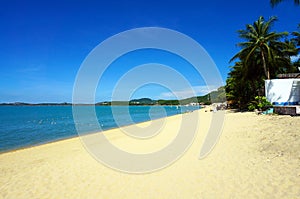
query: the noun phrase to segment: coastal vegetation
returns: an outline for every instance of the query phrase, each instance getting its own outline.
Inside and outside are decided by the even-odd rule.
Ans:
[[[277,19],[276,17],[272,17],[268,20],[266,20],[261,16],[252,24],[247,24],[245,28],[246,29],[238,30],[238,35],[243,41],[236,45],[242,49],[230,60],[231,63],[236,60],[229,73],[226,82],[226,96],[230,106],[234,108],[245,109],[252,108],[251,104],[255,99],[256,96],[264,96],[264,80],[269,79],[276,78],[278,74],[297,72],[297,66],[299,66],[299,60],[293,63],[291,60],[291,56],[296,56],[299,51],[299,32],[296,31],[292,33],[272,31],[273,26]]]
[[[154,100],[149,98],[134,99],[129,101],[110,101],[100,102],[95,105],[129,105],[133,106],[140,105],[162,105],[160,106],[169,105],[189,105],[194,104],[192,105],[198,104],[209,105],[212,103],[217,103],[217,102],[221,103],[226,101],[225,86],[222,86],[216,90],[202,96],[192,97],[180,100],[174,99],[169,100],[163,99]]]
[[[253,111],[256,109],[259,110],[264,111],[268,109],[268,108],[272,106],[272,105],[268,100],[267,102],[267,98],[264,96],[256,96],[254,101],[250,102],[248,106],[248,110]]]

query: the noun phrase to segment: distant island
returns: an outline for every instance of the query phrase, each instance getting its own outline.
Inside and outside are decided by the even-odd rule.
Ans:
[[[135,106],[143,106],[162,105],[160,106],[169,105],[210,105],[211,103],[222,102],[226,102],[225,89],[224,87],[221,87],[217,89],[219,90],[213,91],[203,96],[192,97],[180,100],[167,100],[163,99],[155,100],[148,98],[133,99],[129,101],[110,101],[98,102],[94,104],[74,104],[65,102],[63,103],[27,103],[23,102],[5,103],[0,103],[0,106],[60,106],[81,105],[86,105],[107,106],[123,106],[121,105],[128,106],[126,105]]]

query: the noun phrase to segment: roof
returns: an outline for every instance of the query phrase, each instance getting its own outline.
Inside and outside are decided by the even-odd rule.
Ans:
[[[286,74],[279,74],[278,73],[277,78],[282,79],[298,78],[300,78],[300,73],[290,73]]]

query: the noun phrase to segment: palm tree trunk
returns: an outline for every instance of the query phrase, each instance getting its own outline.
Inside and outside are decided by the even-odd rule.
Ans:
[[[263,49],[261,49],[261,53],[263,65],[264,71],[267,78],[268,79],[270,79],[270,73],[268,69],[267,70],[266,62],[264,54]]]

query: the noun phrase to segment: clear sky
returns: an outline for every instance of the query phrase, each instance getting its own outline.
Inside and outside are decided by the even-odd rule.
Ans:
[[[287,0],[274,8],[270,7],[269,0],[253,0],[249,1],[233,0],[226,1],[220,0],[209,1],[195,0],[159,0],[119,1],[63,0],[59,1],[3,0],[0,6],[0,102],[71,102],[73,86],[76,75],[84,59],[99,43],[116,34],[130,29],[144,27],[160,27],[172,29],[183,33],[194,39],[203,46],[213,59],[217,66],[225,82],[230,65],[229,60],[239,50],[235,45],[240,41],[236,31],[244,28],[246,24],[253,23],[259,16],[263,16],[267,19],[271,16],[277,16],[279,20],[275,23],[274,30],[291,32],[297,30],[297,25],[300,21],[300,6],[294,6],[293,0]],[[110,68],[100,82],[96,95],[96,101],[110,100],[112,87],[125,72],[138,64],[144,64],[155,61],[160,63],[169,65],[180,72],[189,79],[190,83],[199,95],[207,93],[204,82],[188,63],[180,59],[173,59],[171,54],[154,50],[133,53],[116,61],[115,66]],[[149,85],[141,88],[132,94],[132,98],[147,97],[156,99],[161,98],[174,98],[167,89],[157,85]],[[191,95],[179,86],[172,92],[179,92],[182,99]]]

